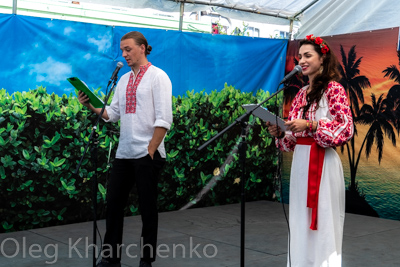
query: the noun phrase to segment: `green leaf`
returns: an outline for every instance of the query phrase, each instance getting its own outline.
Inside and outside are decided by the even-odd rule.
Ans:
[[[62,179],[61,182],[61,183],[64,188],[67,189],[68,186],[67,185]]]
[[[40,215],[42,216],[46,216],[50,214],[50,211],[45,211]]]
[[[65,161],[66,159],[65,158],[58,160],[58,157],[56,157],[54,161],[54,166],[57,167],[61,166]]]
[[[131,214],[136,214],[138,210],[138,208],[133,205],[129,205],[131,206],[129,207],[131,212],[133,213]]]
[[[28,151],[24,149],[23,150],[23,155],[26,160],[29,160],[30,159],[30,155]]]
[[[2,162],[4,167],[11,167],[12,170],[14,166],[14,165],[18,164],[14,161],[13,160],[11,156],[10,155],[6,155],[3,157],[1,157],[0,161]]]
[[[73,185],[67,185],[62,179],[61,181],[62,185],[67,191],[71,191],[75,190],[75,186]]]
[[[206,175],[202,172],[200,172],[201,180],[203,185],[205,185],[208,179],[208,175]]]
[[[60,212],[59,214],[61,215],[64,214],[67,209],[65,206]]]
[[[102,184],[100,182],[98,185],[99,192],[102,194],[106,194],[106,190]]]
[[[5,141],[0,135],[0,146],[5,146],[9,141],[10,140]]]
[[[2,222],[2,226],[4,230],[11,230],[9,229],[13,228],[13,224],[9,224],[7,221],[3,221],[5,222]]]
[[[43,140],[44,142],[43,147],[45,148],[49,148],[55,145],[55,144],[60,138],[61,136],[56,130],[55,135],[51,140],[46,136],[43,136]]]
[[[176,157],[179,153],[179,150],[175,150],[174,152],[174,150],[170,153],[166,153],[168,154],[168,158],[172,158]]]
[[[183,169],[180,171],[176,169],[178,168],[174,168],[174,170],[175,174],[178,179],[184,178],[185,174],[184,176]]]
[[[42,217],[41,220],[43,222],[48,222],[53,218],[49,217]]]
[[[10,134],[11,138],[16,139],[18,136],[18,130],[11,130]]]
[[[0,175],[1,179],[5,179],[6,178],[5,171],[4,167],[2,166],[0,166]]]
[[[30,186],[33,182],[33,180],[29,180],[22,185],[25,187],[26,187]]]
[[[102,184],[100,182],[98,185],[98,189],[101,195],[103,200],[105,201],[106,199],[106,190]]]

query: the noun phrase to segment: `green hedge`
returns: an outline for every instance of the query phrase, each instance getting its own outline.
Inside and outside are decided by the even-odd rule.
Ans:
[[[75,96],[48,94],[45,88],[39,87],[28,92],[19,92],[9,95],[4,89],[0,90],[0,158],[1,162],[0,171],[0,232],[5,232],[77,222],[92,220],[91,182],[94,172],[89,154],[84,160],[78,175],[73,175],[97,117],[81,106]],[[220,92],[204,93],[187,92],[186,96],[173,97],[173,108],[174,123],[166,138],[167,162],[159,181],[159,211],[175,210],[194,200],[197,194],[213,179],[211,189],[195,206],[221,205],[240,201],[240,187],[238,181],[240,174],[240,167],[237,154],[233,153],[240,134],[240,127],[236,126],[201,152],[195,150],[202,144],[243,114],[242,104],[259,102],[269,96],[268,92],[259,89],[255,97],[252,93],[243,93],[231,86],[226,85]],[[247,200],[272,199],[273,189],[272,183],[276,165],[275,147],[263,124],[257,119],[251,117],[247,149],[246,170],[248,179],[246,182]],[[99,179],[97,200],[98,204],[98,218],[104,218],[106,186],[109,168],[108,157],[110,149],[112,159],[117,146],[119,125],[101,122],[97,131],[99,135],[98,164]],[[126,209],[126,215],[138,214],[136,194],[133,189],[130,204]],[[276,103],[271,100],[271,108]]]

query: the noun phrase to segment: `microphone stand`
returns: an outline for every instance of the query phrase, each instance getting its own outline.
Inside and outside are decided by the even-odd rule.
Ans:
[[[96,132],[98,124],[104,112],[106,106],[116,84],[117,78],[118,80],[117,74],[112,82],[112,85],[109,92],[108,91],[109,83],[106,90],[107,94],[102,108],[92,129],[90,136],[78,165],[74,173],[76,175],[77,175],[86,154],[90,145],[93,144],[91,151],[91,157],[94,167],[95,172],[93,177],[92,186],[92,194],[93,216],[93,259],[92,257],[93,263],[93,267],[96,267],[96,263],[97,259],[96,254],[96,241],[97,219],[97,198],[98,176],[97,170],[98,160],[98,143],[99,145],[98,137],[98,133]]]
[[[263,104],[271,99],[282,91],[285,87],[278,89],[282,82],[278,86],[276,92],[266,99],[260,103],[256,105],[253,109],[249,110],[244,114],[238,118],[232,123],[212,138],[198,148],[197,150],[200,151],[217,139],[227,131],[237,124],[240,124],[242,129],[241,132],[241,140],[238,147],[239,155],[239,162],[242,164],[241,169],[241,181],[240,179],[241,187],[241,227],[240,250],[240,266],[244,267],[245,253],[245,171],[246,149],[246,138],[248,133],[246,129],[250,115],[252,115],[253,111],[260,107]]]

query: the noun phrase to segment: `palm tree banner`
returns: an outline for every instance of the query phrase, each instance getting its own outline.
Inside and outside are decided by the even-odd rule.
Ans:
[[[339,69],[342,76],[340,83],[345,87],[350,103],[354,119],[355,133],[354,138],[344,146],[336,149],[342,160],[346,182],[346,212],[400,220],[400,176],[399,172],[400,160],[400,149],[396,142],[399,138],[400,128],[400,52],[397,51],[399,39],[399,28],[387,29],[323,37],[330,45],[340,63]],[[301,87],[308,83],[298,76],[285,88],[284,117],[287,115],[292,99]],[[286,71],[290,71],[298,61],[298,40],[289,42],[287,56]],[[284,154],[283,175],[284,185],[288,185],[292,155]]]

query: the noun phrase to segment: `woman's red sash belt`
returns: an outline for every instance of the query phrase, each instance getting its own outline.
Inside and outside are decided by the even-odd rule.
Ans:
[[[313,138],[309,137],[303,138],[297,138],[297,145],[311,145],[310,155],[309,160],[308,187],[307,202],[307,207],[312,209],[312,218],[311,222],[310,229],[317,230],[318,205],[319,192],[322,172],[325,152],[325,149],[318,145]]]

